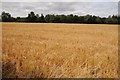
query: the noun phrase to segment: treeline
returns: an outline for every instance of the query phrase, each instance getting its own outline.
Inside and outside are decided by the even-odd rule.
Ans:
[[[34,12],[30,12],[27,17],[18,17],[16,18],[12,17],[10,13],[2,12],[1,17],[2,20],[0,21],[5,22],[36,22],[40,23],[38,22],[47,23],[81,23],[96,24],[119,24],[120,22],[120,17],[119,17],[116,15],[110,16],[106,18],[107,17],[102,17],[104,18],[97,16],[92,15],[80,16],[71,14],[69,15],[57,15],[51,14],[53,15],[49,14],[44,16],[42,13],[39,17],[39,14],[35,14]]]

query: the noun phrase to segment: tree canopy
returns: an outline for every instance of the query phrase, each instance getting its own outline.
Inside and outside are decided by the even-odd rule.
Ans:
[[[80,23],[95,24],[119,24],[120,22],[120,17],[116,15],[108,16],[107,18],[105,17],[101,17],[93,15],[89,15],[81,16],[71,14],[67,15],[61,14],[63,15],[60,15],[48,14],[44,16],[42,13],[40,17],[39,14],[35,14],[32,10],[30,13],[29,12],[27,17],[18,17],[16,18],[12,17],[10,13],[2,12],[1,17],[2,20],[0,21],[5,22],[37,22],[52,23]]]

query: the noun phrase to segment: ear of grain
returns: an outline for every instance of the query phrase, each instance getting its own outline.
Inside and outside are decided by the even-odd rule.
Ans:
[[[117,47],[118,41],[117,43],[118,36],[117,32],[118,28],[117,25],[105,25],[93,24],[95,25],[87,24],[45,24],[40,23],[42,24],[33,23],[35,24],[23,23],[3,23],[3,39],[2,37],[3,45],[2,49],[3,51],[2,57],[3,63],[3,73],[5,73],[6,74],[2,76],[4,77],[11,77],[28,78],[32,78],[36,77],[43,78],[117,78],[118,76],[117,70],[118,68],[118,57],[117,53],[118,49]]]

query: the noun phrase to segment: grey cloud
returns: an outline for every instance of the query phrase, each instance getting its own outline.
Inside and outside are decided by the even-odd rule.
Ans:
[[[63,3],[59,2],[61,3],[55,3],[53,8],[52,9],[52,10],[59,11],[74,11],[75,9],[76,8],[72,5],[76,5],[73,3],[65,3],[61,2]]]
[[[71,14],[84,15],[89,14],[101,16],[106,16],[110,15],[117,14],[117,6],[118,6],[117,2],[3,2],[2,7],[3,11],[6,11],[10,13],[14,16],[16,17],[17,16],[27,16],[27,15],[30,11],[34,11],[36,13],[40,14],[42,13],[46,15],[47,14]]]
[[[3,2],[118,2],[120,0],[0,0]]]

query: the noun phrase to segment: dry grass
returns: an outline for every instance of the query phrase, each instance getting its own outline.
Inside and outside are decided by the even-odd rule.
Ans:
[[[118,76],[118,70],[117,72],[118,66],[118,26],[116,25],[105,25],[93,24],[95,25],[89,24],[52,24],[40,23],[42,24],[32,23],[3,23],[2,31],[3,31],[2,43],[3,47],[2,46],[3,53],[2,57],[3,63],[3,77],[12,77],[27,78],[39,77],[48,78],[117,78]]]

